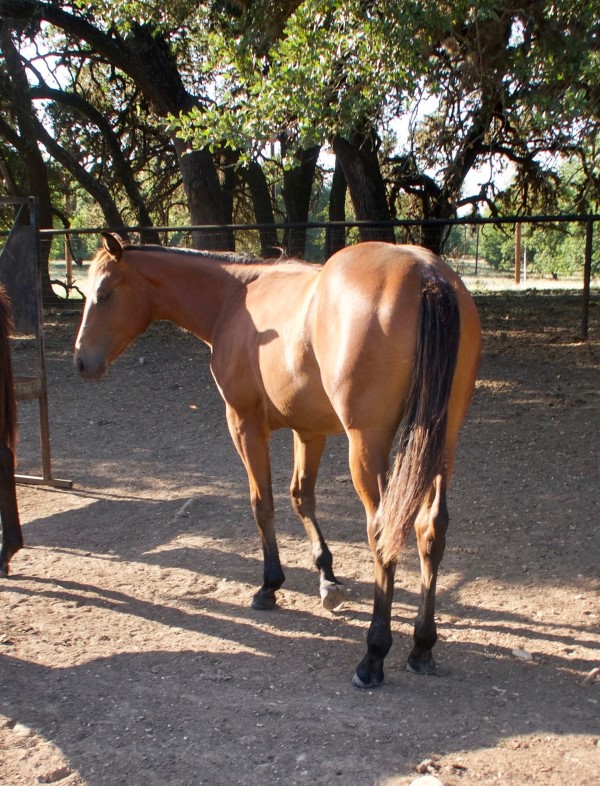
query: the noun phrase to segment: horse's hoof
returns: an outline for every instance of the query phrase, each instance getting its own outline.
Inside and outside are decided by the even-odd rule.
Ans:
[[[352,685],[360,689],[371,689],[380,687],[383,683],[383,676],[379,679],[374,679],[370,677],[367,682],[360,678],[357,671],[354,675],[352,679]]]
[[[424,660],[410,657],[409,658],[406,665],[406,670],[410,673],[425,676],[431,676],[436,674],[436,663],[430,653],[428,658]]]
[[[259,590],[253,597],[251,604],[251,609],[263,611],[264,610],[273,610],[276,606],[275,591],[269,591]]]
[[[363,659],[358,665],[355,673],[352,679],[352,684],[356,687],[362,689],[371,689],[379,687],[384,682],[383,658],[377,658],[367,653]]]
[[[346,588],[340,582],[323,581],[320,586],[320,593],[322,605],[326,610],[331,611],[338,610],[342,605],[346,598]]]

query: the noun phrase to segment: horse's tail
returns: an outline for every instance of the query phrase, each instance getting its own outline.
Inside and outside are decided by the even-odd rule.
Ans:
[[[415,362],[412,382],[399,431],[398,453],[383,499],[379,517],[378,546],[384,565],[396,561],[409,531],[412,527],[435,478],[443,469],[449,402],[458,352],[460,333],[460,317],[456,295],[450,283],[435,268],[427,267],[422,278],[420,313]]]
[[[9,337],[13,326],[11,304],[10,300],[3,287],[0,285],[0,440],[13,451],[15,446],[17,433],[17,414],[12,363],[10,351]]]

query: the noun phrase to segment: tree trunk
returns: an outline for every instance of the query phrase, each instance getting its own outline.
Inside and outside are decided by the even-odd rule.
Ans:
[[[215,250],[232,250],[234,246],[233,232],[225,226],[231,223],[231,214],[226,214],[224,207],[224,197],[214,163],[207,149],[193,150],[180,139],[176,139],[175,143],[189,210],[191,224],[200,227],[192,233],[193,248]]]
[[[347,189],[347,185],[340,162],[336,156],[336,158],[329,200],[329,222],[341,222],[345,221],[345,205]],[[345,227],[337,227],[330,226],[326,229],[325,246],[325,259],[328,259],[331,255],[345,246],[345,240],[346,232]]]
[[[233,232],[223,226],[232,223],[231,202],[223,191],[214,161],[207,148],[195,149],[191,145],[175,135],[173,141],[177,154],[188,205],[191,224],[200,228],[192,233],[193,247],[214,250],[232,250],[234,246]],[[124,49],[134,57],[124,53],[115,64],[133,77],[161,116],[178,115],[198,106],[198,102],[186,89],[179,70],[177,60],[166,38],[149,24],[133,24]],[[109,39],[112,53],[113,41]]]
[[[317,146],[300,152],[296,156],[299,162],[297,167],[284,171],[283,198],[289,223],[306,223],[308,220],[314,175],[319,154],[321,148]],[[285,230],[284,243],[288,256],[301,258],[305,255],[307,232],[305,227],[296,227]],[[285,145],[282,143],[282,149],[285,155]]]
[[[256,162],[252,161],[243,173],[250,190],[256,222],[260,225],[259,231],[261,254],[264,258],[278,257],[281,253],[281,246],[278,239],[276,230],[274,226],[268,226],[274,224],[273,204],[270,191],[262,167]]]
[[[436,223],[422,225],[421,238],[421,244],[426,248],[438,255],[442,255],[444,246],[449,234],[451,226],[449,224],[437,223],[437,219],[450,219],[456,217],[456,211],[452,203],[447,200],[442,193],[434,200],[430,204],[430,211],[427,219],[435,219]]]
[[[29,87],[26,74],[22,62],[11,37],[10,31],[6,24],[0,22],[0,46],[6,63],[11,93],[11,102],[16,114],[19,131],[19,150],[22,155],[27,176],[28,195],[37,197],[37,221],[39,229],[52,228],[52,204],[47,169],[36,139],[33,110],[29,96]],[[50,282],[49,269],[49,260],[51,239],[45,237],[39,244],[39,260],[42,282],[42,296],[46,304],[56,300],[56,296]]]
[[[347,141],[339,135],[334,136],[333,149],[344,173],[354,208],[356,219],[362,221],[379,221],[386,222],[391,220],[384,181],[380,169],[376,146],[376,139],[372,134],[368,137],[356,134],[352,141]],[[388,226],[378,227],[359,227],[360,240],[382,240],[394,243],[395,239],[393,227]]]

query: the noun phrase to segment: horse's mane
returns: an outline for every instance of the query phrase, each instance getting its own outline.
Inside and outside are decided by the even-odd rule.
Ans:
[[[300,265],[315,267],[319,263],[312,263],[297,257],[288,258],[284,256],[283,249],[281,256],[265,258],[250,254],[225,251],[194,249],[179,247],[164,246],[155,244],[140,245],[127,243],[122,245],[123,251],[138,253],[153,253],[175,255],[191,258],[211,259],[227,264],[233,264],[259,267],[281,265],[287,266]],[[112,254],[101,246],[93,260],[97,265],[112,259]]]
[[[299,258],[290,258],[282,256],[265,258],[250,254],[227,251],[218,251],[165,246],[149,244],[145,245],[126,244],[122,247],[124,251],[166,253],[215,260],[231,264],[271,266],[279,264],[287,265],[298,264],[309,265],[313,264]]]
[[[123,246],[123,251],[130,251],[153,252],[175,254],[186,256],[194,256],[208,259],[213,258],[227,263],[238,264],[261,264],[265,262],[262,258],[253,256],[248,254],[244,254],[227,251],[214,251],[155,245],[150,244],[146,245],[136,245],[132,244]]]

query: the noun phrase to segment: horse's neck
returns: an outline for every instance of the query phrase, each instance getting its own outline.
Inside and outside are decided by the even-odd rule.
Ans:
[[[244,271],[236,265],[226,265],[214,258],[171,254],[149,256],[138,269],[141,274],[151,286],[154,309],[153,319],[170,321],[191,332],[207,343],[211,343],[215,323],[222,316],[227,304],[235,300],[236,293],[244,288]]]

